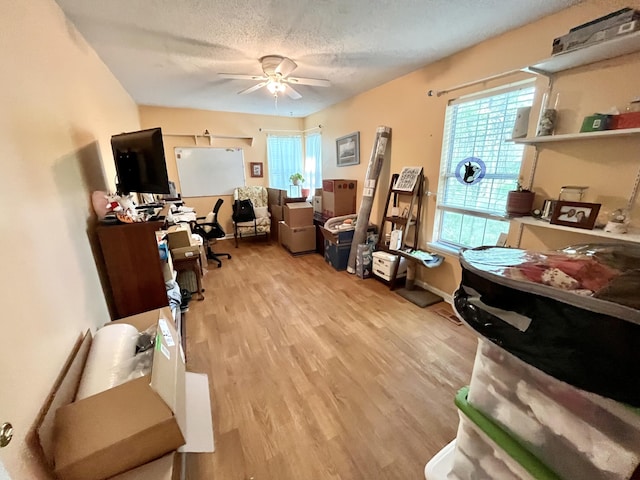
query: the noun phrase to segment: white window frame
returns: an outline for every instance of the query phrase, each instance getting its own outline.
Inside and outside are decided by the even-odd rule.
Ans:
[[[459,208],[448,205],[443,205],[447,186],[447,179],[454,174],[449,169],[449,159],[448,152],[450,131],[451,109],[456,105],[475,101],[485,98],[504,94],[521,89],[535,88],[535,78],[525,80],[490,89],[484,91],[450,100],[445,115],[445,125],[443,131],[443,141],[441,155],[440,172],[433,232],[433,240],[429,243],[430,247],[448,252],[457,253],[462,249],[472,246],[449,242],[441,238],[443,218],[446,212],[459,213],[469,216],[487,220],[502,221],[508,224],[509,219],[503,214],[497,212],[473,210],[468,208]],[[484,178],[512,181],[515,188],[521,173],[516,174],[496,174],[488,175]],[[524,155],[524,146],[519,146],[521,151],[520,162],[521,168]],[[532,102],[535,95],[535,89],[532,96]],[[469,152],[469,156],[473,156],[473,152]],[[508,231],[508,225],[505,230]]]

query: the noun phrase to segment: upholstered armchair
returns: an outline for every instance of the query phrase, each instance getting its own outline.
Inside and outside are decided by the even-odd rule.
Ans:
[[[237,248],[239,239],[261,235],[265,235],[267,241],[270,237],[271,219],[268,210],[268,197],[267,188],[262,186],[246,186],[244,187],[239,187],[234,190],[234,200],[241,200],[250,199],[253,205],[256,219],[251,221],[243,222],[234,222],[234,236]]]

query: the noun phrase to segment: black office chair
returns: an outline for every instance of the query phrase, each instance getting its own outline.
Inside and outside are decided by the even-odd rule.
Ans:
[[[223,199],[218,199],[212,211],[205,217],[200,217],[194,222],[190,222],[192,232],[201,236],[206,243],[207,254],[207,258],[218,263],[218,268],[222,267],[222,262],[219,257],[226,257],[229,259],[233,258],[227,253],[214,253],[211,247],[211,240],[225,237],[225,233],[218,221],[218,211],[223,203]]]

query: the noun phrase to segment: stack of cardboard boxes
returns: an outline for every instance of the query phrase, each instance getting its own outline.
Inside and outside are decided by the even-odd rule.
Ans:
[[[322,219],[325,221],[331,218],[345,215],[356,214],[356,208],[357,181],[344,179],[328,179],[323,181],[322,198],[320,203],[322,210]],[[324,239],[324,253],[325,261],[338,270],[346,270],[354,231],[348,231],[332,232],[323,228],[321,229]]]
[[[314,252],[316,247],[316,228],[313,222],[313,206],[307,202],[289,203],[284,205],[284,221],[279,222],[279,234],[280,243],[288,250],[292,253]]]
[[[304,202],[306,198],[298,197],[288,197],[286,190],[268,188],[268,200],[269,210],[271,214],[271,236],[272,240],[279,241],[279,223],[284,221],[284,208],[287,203],[293,203]]]

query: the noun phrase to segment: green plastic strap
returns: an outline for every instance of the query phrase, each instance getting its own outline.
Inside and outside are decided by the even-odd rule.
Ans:
[[[155,339],[155,350],[160,351],[161,349],[162,341],[160,332],[158,332]]]
[[[455,400],[455,404],[464,414],[492,440],[536,479],[541,480],[563,480],[530,452],[520,444],[511,436],[503,430],[491,420],[468,403],[467,397],[469,391],[469,387],[464,387],[458,391]]]

